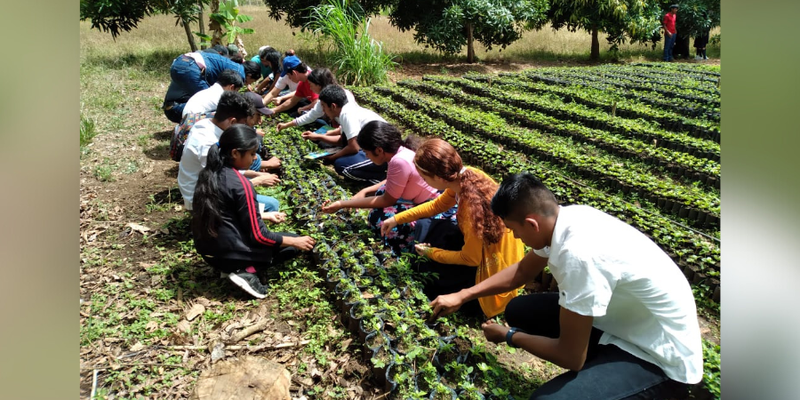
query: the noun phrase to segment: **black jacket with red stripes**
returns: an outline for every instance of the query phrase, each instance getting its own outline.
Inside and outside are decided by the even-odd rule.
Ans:
[[[201,254],[224,259],[257,260],[268,262],[281,245],[283,240],[282,235],[269,231],[260,216],[255,191],[251,182],[236,170],[231,168],[225,167],[220,175],[219,189],[221,196],[220,212],[222,219],[216,238],[199,239],[198,230],[203,228],[203,221],[193,221],[196,251]]]

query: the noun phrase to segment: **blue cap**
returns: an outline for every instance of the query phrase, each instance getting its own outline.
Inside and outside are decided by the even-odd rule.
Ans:
[[[281,74],[281,77],[285,76],[287,72],[287,70],[294,68],[301,64],[301,63],[300,59],[296,56],[286,56],[283,60],[283,66]]]

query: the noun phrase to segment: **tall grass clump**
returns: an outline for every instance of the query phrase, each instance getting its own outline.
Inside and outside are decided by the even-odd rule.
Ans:
[[[364,15],[364,11],[358,3],[354,3],[350,6],[346,5],[346,0],[328,0],[326,3],[313,8],[306,27],[316,34],[321,35],[328,45],[328,58],[327,62],[335,72],[338,80],[344,84],[352,85],[365,86],[386,82],[388,78],[387,72],[397,64],[393,61],[393,56],[384,50],[382,43],[372,39],[368,32],[371,19]]]
[[[90,144],[92,140],[97,134],[95,127],[95,123],[93,119],[81,115],[80,122],[80,147],[83,148]]]

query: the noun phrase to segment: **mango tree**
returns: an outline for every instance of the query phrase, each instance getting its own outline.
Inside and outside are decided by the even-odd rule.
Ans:
[[[414,37],[417,42],[445,53],[452,54],[459,53],[465,44],[467,48],[467,61],[471,63],[475,61],[474,41],[477,40],[489,49],[495,46],[505,47],[520,38],[524,29],[539,28],[546,22],[546,14],[548,7],[548,0],[529,0],[525,1],[503,0],[456,0],[452,1],[438,0],[405,0],[396,2],[390,13],[391,23],[402,31],[415,30]]]
[[[176,19],[176,25],[180,24],[184,27],[189,45],[194,52],[198,49],[191,31],[190,24],[198,22],[202,27],[202,10],[209,0],[80,0],[80,20],[91,20],[92,28],[111,33],[112,37],[116,38],[121,32],[127,32],[136,28],[139,22],[147,16],[158,14],[173,14]]]
[[[604,32],[613,49],[628,39],[633,43],[657,40],[659,30],[661,26],[661,9],[659,0],[550,0],[551,4],[548,16],[554,29],[566,28],[572,32],[582,29],[591,33],[592,37],[590,57],[593,61],[599,59],[599,33]]]

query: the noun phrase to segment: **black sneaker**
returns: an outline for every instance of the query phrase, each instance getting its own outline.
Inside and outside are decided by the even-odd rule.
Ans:
[[[229,280],[256,298],[262,299],[266,297],[268,287],[262,284],[256,275],[242,270],[240,270],[228,275]]]

